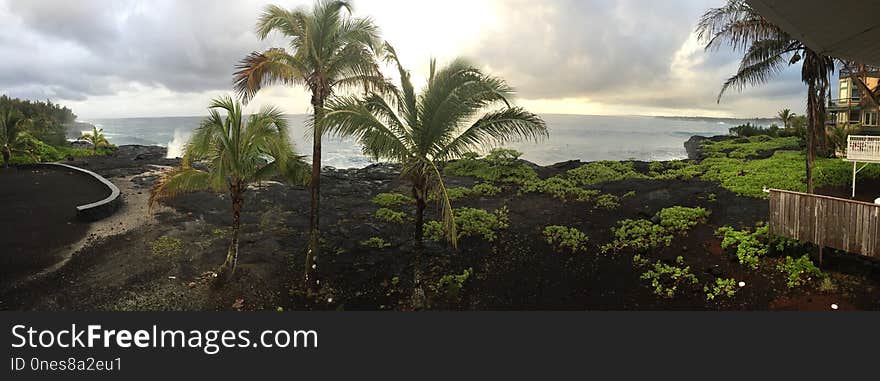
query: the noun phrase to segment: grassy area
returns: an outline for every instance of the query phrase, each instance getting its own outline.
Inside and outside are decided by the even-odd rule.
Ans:
[[[90,149],[79,149],[68,146],[59,146],[51,145],[34,138],[28,143],[32,148],[30,156],[20,155],[13,156],[10,163],[17,164],[30,164],[42,162],[49,162],[62,161],[69,157],[74,157],[74,158],[91,156],[96,155],[106,155],[113,152],[116,148],[115,146],[105,147],[99,147],[97,151]]]

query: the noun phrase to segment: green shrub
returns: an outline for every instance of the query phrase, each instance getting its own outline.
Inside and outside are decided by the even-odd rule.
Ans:
[[[804,255],[797,259],[787,256],[784,261],[778,264],[777,269],[787,275],[787,283],[788,287],[793,288],[806,284],[814,278],[823,278],[824,275],[820,269],[813,264],[808,255]]]
[[[633,197],[636,195],[636,191],[629,191],[625,193],[619,198],[624,199]]]
[[[461,159],[447,164],[444,171],[450,175],[475,177],[490,182],[499,182],[521,184],[538,179],[537,173],[528,165],[519,160],[520,153],[514,150],[502,149],[493,149],[486,157],[481,159],[474,153],[465,154]]]
[[[455,220],[458,237],[481,237],[490,242],[494,241],[497,237],[496,232],[500,230],[508,227],[505,221],[506,215],[500,220],[498,214],[488,212],[482,209],[468,208],[460,208],[455,210]]]
[[[722,278],[716,278],[714,285],[708,286],[710,285],[704,286],[704,293],[705,291],[707,300],[714,300],[719,297],[724,296],[729,298],[734,296],[737,290],[737,283],[735,279],[731,278],[724,279]]]
[[[544,229],[543,234],[546,242],[552,246],[554,250],[560,252],[562,251],[577,252],[586,250],[586,245],[589,240],[587,236],[578,229],[564,226],[552,225],[554,226],[548,226]]]
[[[492,184],[488,183],[480,183],[473,186],[472,191],[477,194],[485,196],[494,196],[501,192],[501,188]]]
[[[650,286],[653,290],[654,294],[666,298],[673,298],[676,294],[680,287],[689,284],[697,284],[699,279],[691,272],[689,266],[682,267],[684,263],[683,257],[678,256],[675,262],[676,266],[671,265],[658,261],[641,275],[639,279],[650,281]],[[638,265],[645,264],[644,260],[638,261],[634,258],[634,263]]]
[[[175,257],[181,255],[183,248],[183,243],[180,239],[167,236],[162,236],[150,244],[152,253],[153,255],[163,257]]]
[[[629,162],[601,161],[584,164],[577,168],[567,171],[566,176],[569,179],[575,184],[581,186],[589,186],[608,182],[617,181],[634,178],[645,178],[647,177],[635,171],[633,163]]]
[[[612,210],[617,208],[621,205],[619,204],[620,198],[612,194],[600,194],[596,199],[596,203],[595,208],[599,209]]]
[[[375,216],[376,218],[382,221],[399,224],[403,224],[406,218],[406,214],[402,212],[398,212],[387,208],[380,208],[376,211]]]
[[[691,208],[679,206],[672,206],[674,207],[665,208],[658,212],[657,217],[659,217],[659,224],[671,232],[683,233],[689,230],[698,224],[706,222],[711,212],[703,208]]]
[[[521,193],[542,193],[550,195],[562,201],[574,200],[579,201],[590,201],[601,193],[597,190],[588,190],[580,187],[570,180],[560,177],[552,177],[545,180],[537,180],[528,182],[523,185],[520,190]]]
[[[468,188],[464,187],[456,187],[452,188],[447,188],[447,195],[450,201],[455,201],[466,197],[470,195],[472,191]],[[428,198],[432,200],[436,200],[436,198]]]
[[[376,249],[383,249],[391,246],[391,244],[386,242],[385,240],[379,237],[372,237],[368,239],[360,242],[360,245],[364,247]]]
[[[432,220],[426,222],[423,227],[423,233],[424,237],[434,241],[442,241],[445,237],[445,230],[443,225],[440,221]]]
[[[451,274],[442,276],[437,283],[436,289],[448,299],[452,300],[458,298],[459,295],[465,284],[472,274],[474,269],[468,268],[461,274]]]
[[[628,219],[626,220],[618,221],[618,225],[612,229],[614,241],[607,245],[603,246],[603,251],[607,251],[620,250],[624,248],[631,248],[637,251],[643,251],[662,246],[669,246],[674,237],[666,229],[659,225],[653,224],[650,220],[640,219],[636,220]]]
[[[378,193],[372,200],[373,203],[383,207],[389,208],[391,207],[407,205],[411,205],[415,202],[413,198],[403,194],[399,193]]]
[[[763,226],[756,228],[754,232],[747,230],[738,231],[729,226],[725,226],[716,230],[716,234],[723,239],[721,245],[723,249],[736,248],[736,255],[740,263],[753,269],[757,269],[760,258],[766,255],[768,251],[768,243],[769,235],[767,226]]]

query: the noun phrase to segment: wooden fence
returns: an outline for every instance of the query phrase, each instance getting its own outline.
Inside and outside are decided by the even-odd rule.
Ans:
[[[880,205],[819,195],[779,190],[770,190],[770,233],[776,235],[795,239],[866,256],[880,257]]]

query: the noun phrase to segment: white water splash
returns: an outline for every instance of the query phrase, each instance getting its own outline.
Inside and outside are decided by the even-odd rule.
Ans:
[[[166,145],[167,149],[166,158],[178,158],[182,157],[184,152],[184,148],[191,135],[191,132],[186,132],[179,130],[175,130],[173,136],[172,140]]]

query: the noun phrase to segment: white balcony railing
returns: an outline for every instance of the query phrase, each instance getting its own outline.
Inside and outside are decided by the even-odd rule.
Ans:
[[[868,162],[880,162],[880,136],[862,136],[850,135],[847,140],[848,140],[846,156],[847,160],[851,161]]]

